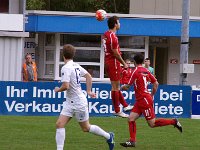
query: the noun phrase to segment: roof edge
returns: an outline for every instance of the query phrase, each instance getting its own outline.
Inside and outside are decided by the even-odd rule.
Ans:
[[[154,15],[138,14],[126,14],[112,13],[108,13],[108,17],[115,15],[122,18],[135,18],[152,19],[160,19],[177,20],[181,20],[182,18],[182,16],[178,16],[162,15]],[[95,16],[95,13],[91,12],[72,12],[58,11],[54,11],[38,10],[27,10],[26,13],[27,15],[31,14],[40,15],[60,15],[64,16],[62,15],[71,16]],[[194,16],[190,16],[190,20],[198,20],[199,22],[200,18],[200,17]]]

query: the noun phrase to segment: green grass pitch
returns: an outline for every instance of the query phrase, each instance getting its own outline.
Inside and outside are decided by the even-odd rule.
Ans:
[[[58,117],[47,117],[17,116],[0,116],[0,150],[56,150],[55,137],[55,123]],[[179,131],[172,126],[153,128],[155,129],[149,128],[144,118],[140,118],[137,122],[137,139],[136,148],[129,148],[127,149],[147,150],[200,150],[200,120],[184,119],[179,119],[183,127],[183,134],[179,133]],[[78,124],[73,118],[66,128],[66,133],[65,150],[108,150],[108,146],[104,138],[100,137],[90,134],[82,132]],[[116,143],[115,150],[122,150],[127,148],[120,147],[119,143],[127,140],[129,136],[128,130],[127,119],[115,117],[90,117],[90,123],[98,125],[102,128],[107,131],[113,131],[115,134],[115,141]]]

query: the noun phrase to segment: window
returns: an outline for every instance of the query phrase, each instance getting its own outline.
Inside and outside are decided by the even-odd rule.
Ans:
[[[93,78],[100,78],[100,66],[94,66],[82,65],[82,67],[88,71],[91,75]]]
[[[54,76],[54,50],[52,49],[45,49],[45,76],[52,77]]]
[[[76,62],[82,66],[84,68],[91,74],[93,78],[100,78],[100,72],[101,64],[103,64],[103,59],[100,57],[103,57],[101,53],[101,35],[83,35],[61,34],[60,37],[60,43],[59,70],[59,77],[61,77],[61,72],[60,74],[61,69],[64,64],[63,55],[63,50],[62,50],[64,43],[71,44],[76,47],[76,54],[74,58],[74,62]]]
[[[54,65],[52,64],[46,64],[45,67],[45,75],[49,76],[53,76],[54,74]]]
[[[54,64],[55,58],[54,59],[55,53],[55,34],[51,34],[47,33],[45,37],[45,43],[44,58],[44,77],[47,78],[52,78],[53,80],[54,74],[54,66],[55,62]]]
[[[93,81],[109,81],[104,69],[104,51],[101,44],[101,35],[94,35],[62,34],[58,34],[58,36],[60,40],[56,40],[56,58],[52,57],[54,56],[53,50],[53,46],[46,46],[46,47],[51,49],[46,49],[46,61],[50,65],[52,66],[48,66],[47,70],[49,76],[54,67],[51,61],[53,59],[57,59],[56,65],[55,68],[55,78],[56,80],[60,80],[61,74],[61,69],[64,64],[63,53],[63,45],[66,44],[72,44],[76,49],[76,54],[74,58],[74,62],[78,63],[80,65],[84,68],[92,75],[93,79]],[[132,59],[134,56],[136,52],[142,52],[142,53],[146,54],[147,47],[145,44],[146,37],[118,36],[120,47],[120,51],[121,49],[123,59]],[[130,67],[134,67],[133,61]],[[54,37],[51,36],[48,38],[53,39]],[[55,43],[53,42],[45,42],[48,43]],[[45,44],[48,45],[54,45],[52,44]]]
[[[65,44],[71,44],[76,47],[101,47],[101,36],[99,35],[82,35],[78,34],[80,35],[72,34],[74,35],[70,34],[61,34],[60,39],[60,45],[63,46]]]
[[[77,62],[98,62],[99,64],[100,60],[100,50],[86,50],[77,48],[76,50],[76,54],[74,58],[74,61]],[[60,53],[60,61],[64,61],[63,58],[63,51],[61,48]]]
[[[8,13],[9,11],[9,0],[0,0],[0,13]]]
[[[45,42],[45,46],[55,46],[55,34],[46,34]]]
[[[128,36],[118,36],[119,44],[120,44],[120,48],[125,48],[140,49],[144,49],[145,47],[145,39],[144,37]]]

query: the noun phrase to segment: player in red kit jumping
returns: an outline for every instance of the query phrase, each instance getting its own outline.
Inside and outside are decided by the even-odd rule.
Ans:
[[[156,78],[145,68],[142,65],[144,58],[143,54],[139,53],[137,53],[134,57],[134,62],[136,67],[133,72],[129,81],[128,84],[124,85],[121,87],[124,91],[129,89],[131,85],[134,85],[135,94],[135,98],[136,100],[133,108],[129,116],[128,120],[129,128],[130,138],[127,142],[121,143],[120,144],[121,146],[126,147],[135,147],[136,137],[136,123],[135,121],[143,114],[148,124],[151,128],[165,126],[169,125],[173,125],[175,127],[181,132],[182,132],[182,127],[178,120],[176,119],[167,119],[159,118],[161,119],[156,119],[153,107],[153,97],[156,92],[158,87],[158,83]],[[153,87],[152,88],[152,93],[148,92],[147,86],[149,82],[151,82]]]
[[[128,115],[123,112],[120,111],[120,109],[119,105],[122,104],[124,108],[124,111],[128,111],[132,109],[133,106],[128,105],[125,100],[120,90],[120,84],[121,72],[121,68],[120,63],[125,67],[123,68],[127,68],[127,65],[123,59],[122,59],[119,45],[117,36],[116,36],[115,32],[120,29],[120,25],[119,18],[116,16],[112,16],[114,17],[110,17],[107,22],[109,29],[109,30],[104,33],[102,41],[103,43],[105,54],[105,69],[107,74],[110,79],[112,88],[111,91],[112,91],[111,94],[113,104],[115,112],[115,115],[122,117],[128,117]]]

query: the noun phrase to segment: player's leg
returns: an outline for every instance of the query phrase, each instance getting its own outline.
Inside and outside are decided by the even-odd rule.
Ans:
[[[120,90],[119,91],[120,87],[120,81],[111,81],[112,88],[111,95],[114,108],[115,112],[115,115],[125,118],[129,117],[128,116],[128,115],[121,111],[120,110],[120,106],[119,108],[120,102],[123,106],[124,108],[125,106],[126,111],[128,111],[132,109],[134,107],[129,105],[128,105],[125,100]]]
[[[129,140],[123,143],[120,143],[121,146],[126,147],[135,147],[136,137],[136,121],[140,116],[141,113],[138,107],[137,102],[136,102],[134,106],[132,111],[129,116],[128,121],[129,130],[130,138]]]
[[[113,75],[115,75],[111,81],[117,81],[115,82],[114,82],[112,87],[114,91],[118,91],[119,100],[120,104],[124,105],[122,106],[126,108],[126,111],[128,111],[132,109],[133,108],[129,106],[125,100],[123,95],[120,90],[120,82],[122,71],[122,67],[121,69],[120,63],[115,63],[114,65],[116,66],[112,68],[115,69],[112,71],[116,74]]]
[[[103,129],[96,125],[91,125],[89,122],[89,120],[83,122],[79,122],[80,125],[82,130],[85,132],[89,132],[94,134],[100,136],[104,137],[106,139],[109,146],[109,150],[113,150],[114,148],[115,143],[114,142],[114,133],[110,132],[109,133],[103,130]]]
[[[89,113],[87,107],[86,108],[75,112],[75,116],[82,130],[82,131],[87,132],[94,133],[92,134],[98,135],[104,137],[107,141],[110,150],[113,150],[114,146],[114,133],[111,132],[109,133],[103,130],[103,129],[96,125],[91,125],[89,122]]]
[[[120,85],[119,81],[111,81],[111,87],[112,85],[111,94],[112,102],[114,107],[115,113],[119,113],[120,111],[120,109],[119,104],[120,106],[119,97],[119,91]]]
[[[177,119],[167,119],[161,118],[157,119],[153,118],[155,119],[147,120],[148,124],[151,128],[158,127],[166,126],[171,125],[172,125],[176,128],[181,132],[182,132],[182,127],[180,123]]]
[[[83,122],[79,122],[80,128],[81,126],[82,131],[87,132],[93,133],[93,134],[101,136],[105,138],[106,139],[110,139],[110,134],[99,127],[100,126],[95,125],[91,125],[89,122],[89,120]]]
[[[174,127],[176,127],[181,133],[182,131],[182,127],[180,123],[179,123],[177,119],[166,119],[162,118],[158,119],[155,118],[155,114],[153,106],[153,102],[152,97],[147,95],[144,99],[143,103],[143,107],[144,105],[145,109],[143,109],[143,114],[146,119],[148,124],[151,128],[165,126],[170,125],[174,125]]]
[[[122,112],[120,112],[120,106],[119,108],[120,103],[121,99],[120,101],[120,96],[121,96],[119,92],[120,88],[120,69],[121,71],[120,63],[117,64],[116,62],[110,62],[110,63],[105,65],[105,69],[107,74],[110,79],[111,83],[111,95],[113,106],[115,111],[115,115],[117,115],[121,117],[128,117],[128,115]],[[127,104],[121,104],[127,106],[129,105]],[[126,103],[125,100],[124,103]]]
[[[65,104],[68,102],[64,102],[63,104],[63,108],[58,119],[56,123],[56,136],[57,150],[63,150],[65,138],[65,125],[68,124],[68,123],[72,117],[73,115],[73,111],[70,105],[71,104]]]
[[[90,125],[89,120],[89,116],[88,107],[84,107],[86,108],[82,108],[76,111],[75,112],[75,116],[77,120],[78,121],[80,126],[82,130],[82,131],[86,132],[90,132],[95,134],[98,135],[105,137],[107,139],[111,138],[110,137],[109,133],[106,132],[99,127],[95,125]]]
[[[55,139],[56,137],[57,150],[63,150],[64,146],[65,136],[65,125],[70,121],[71,117],[66,116],[62,115],[60,115],[56,123],[56,135]]]
[[[128,111],[132,110],[133,106],[127,104],[127,102],[126,102],[122,93],[120,90],[120,82],[122,71],[122,67],[121,69],[120,63],[116,63],[115,66],[116,66],[114,71],[112,72],[115,72],[115,76],[114,80],[111,81],[116,81],[118,82],[114,82],[112,88],[113,86],[113,90],[116,91],[118,91],[119,103],[122,104],[123,108],[124,106],[124,111]]]

